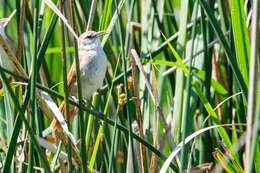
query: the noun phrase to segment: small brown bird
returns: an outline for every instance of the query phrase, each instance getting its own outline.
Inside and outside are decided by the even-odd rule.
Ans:
[[[82,95],[84,99],[88,100],[95,91],[102,85],[105,75],[107,67],[107,62],[106,55],[103,50],[101,44],[99,37],[107,33],[104,31],[97,32],[93,31],[88,31],[80,35],[78,42],[80,71],[81,86],[82,90]],[[77,97],[77,93],[76,70],[76,65],[74,60],[71,68],[67,78],[67,83],[69,95],[72,97]],[[69,110],[70,122],[72,122],[77,112],[77,107],[73,106],[74,105],[69,105]],[[56,118],[53,120],[51,125],[53,130],[57,130],[62,131],[60,124]],[[66,120],[65,113],[65,101],[63,101],[59,108],[59,109]]]
[[[6,42],[9,47],[13,52],[15,55],[16,49],[14,45],[13,40],[6,34],[5,29],[6,26],[10,20],[10,18],[3,18],[1,19],[0,20],[0,33],[2,37]],[[9,58],[3,49],[1,45],[0,48],[0,54],[1,62],[3,67],[11,71],[15,71],[15,66],[11,60]],[[0,79],[0,90],[2,87],[2,82]],[[10,76],[8,76],[10,82],[12,79],[12,77]]]

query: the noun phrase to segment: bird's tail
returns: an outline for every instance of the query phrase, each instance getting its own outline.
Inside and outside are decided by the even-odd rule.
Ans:
[[[69,107],[69,112],[70,122],[72,122],[77,112],[77,107],[74,106],[70,104]],[[59,122],[55,117],[52,121],[51,125],[52,129],[52,130],[56,130],[57,129],[58,131],[62,131],[62,128]],[[63,101],[60,106],[59,109],[63,116],[66,121],[66,112],[65,101]]]

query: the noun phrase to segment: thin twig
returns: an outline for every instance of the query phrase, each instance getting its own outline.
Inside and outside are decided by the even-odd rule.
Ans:
[[[138,86],[138,77],[137,72],[136,63],[134,59],[133,58],[131,63],[132,69],[132,74],[133,84],[133,88],[132,92],[135,99],[136,114],[137,116],[139,132],[140,136],[144,139],[143,126],[143,122],[141,112],[141,102],[139,97]],[[140,151],[141,157],[141,162],[142,172],[147,172],[147,162],[146,153],[146,149],[140,142],[140,147],[141,153]],[[141,27],[141,25],[137,23],[133,22],[131,22],[130,25],[130,40],[129,47],[130,49],[133,48],[134,36],[134,30],[138,29],[138,31]],[[132,56],[130,54],[130,51],[128,51],[128,56]]]
[[[168,125],[166,121],[163,113],[158,101],[157,96],[156,98],[155,93],[150,83],[142,65],[140,59],[135,50],[136,49],[131,49],[131,52],[144,78],[145,82],[145,83],[153,101],[155,105],[156,109],[158,112],[162,121],[164,127],[166,131],[165,133],[167,134],[171,145],[171,147],[173,150],[176,146],[176,144],[175,144],[172,136],[171,133],[168,133],[170,130]]]
[[[156,149],[157,140],[158,130],[158,115],[156,111],[154,113],[154,118],[153,122],[154,126],[153,131],[153,145]],[[152,154],[150,168],[149,172],[154,173],[154,172],[158,172],[156,165],[156,162],[157,158],[155,154],[153,152]],[[152,80],[153,86],[155,93],[155,97],[159,98],[158,97],[158,91],[156,77],[154,69],[154,66],[152,66]]]

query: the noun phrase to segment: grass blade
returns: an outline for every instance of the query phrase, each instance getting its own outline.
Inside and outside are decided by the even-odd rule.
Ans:
[[[220,125],[220,122],[217,115],[210,104],[207,99],[204,95],[199,86],[193,78],[191,82],[196,92],[200,98],[209,114],[211,115],[211,117],[214,121],[216,125]],[[172,52],[180,64],[183,71],[184,71],[185,75],[188,75],[189,73],[187,68],[183,63],[181,60],[180,56],[178,54],[174,49],[170,43],[168,41],[164,35],[163,36],[166,41],[167,41],[170,48]],[[228,148],[231,146],[231,142],[229,138],[227,133],[224,128],[220,127],[219,126],[218,130],[221,136],[225,142]]]
[[[220,42],[222,45],[224,49],[230,64],[235,75],[236,79],[237,79],[241,89],[242,90],[245,97],[246,99],[248,95],[248,91],[247,86],[238,67],[235,56],[232,52],[229,45],[228,44],[220,27],[215,17],[214,16],[212,11],[208,5],[205,1],[206,0],[200,0],[200,3],[203,9],[207,15],[211,24],[217,35],[220,40]]]
[[[235,44],[237,61],[239,69],[240,70],[246,85],[248,87],[249,64],[250,54],[250,46],[248,32],[246,24],[246,18],[244,8],[244,1],[242,0],[231,0],[230,3],[231,10],[232,24],[234,38],[234,42]]]

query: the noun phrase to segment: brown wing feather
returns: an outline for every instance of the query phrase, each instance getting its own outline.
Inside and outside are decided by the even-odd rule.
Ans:
[[[69,107],[69,111],[70,123],[72,122],[77,112],[77,107],[74,107],[76,106],[70,104]],[[59,131],[62,131],[62,128],[59,122],[55,117],[52,121],[51,126],[53,130],[57,130],[56,129]],[[63,116],[66,121],[66,112],[65,101],[63,101],[59,108],[59,109]]]
[[[68,75],[67,80],[67,84],[69,92],[70,92],[71,86],[75,81],[76,83],[76,65],[75,60],[74,60]],[[84,57],[83,55],[82,57],[80,51],[79,54],[79,62],[83,61]]]
[[[56,130],[57,128],[58,131],[62,131],[62,128],[59,122],[55,117],[52,121],[51,125],[52,129],[52,130]],[[65,116],[65,102],[63,101],[59,108],[59,109],[62,114],[64,118]]]
[[[68,75],[67,80],[68,91],[70,92],[71,87],[74,82],[76,81],[76,74],[75,61],[74,61]],[[75,106],[71,105],[69,105],[69,110],[70,122],[72,122],[77,112],[77,108]],[[62,128],[59,122],[56,118],[54,118],[51,124],[52,129],[55,130],[57,129],[58,131],[62,131]],[[63,101],[59,108],[59,109],[62,114],[65,120],[66,118],[66,113],[65,102]]]
[[[70,92],[71,84],[75,82],[76,76],[76,72],[75,61],[73,61],[73,63],[68,75],[67,76],[67,85]]]

